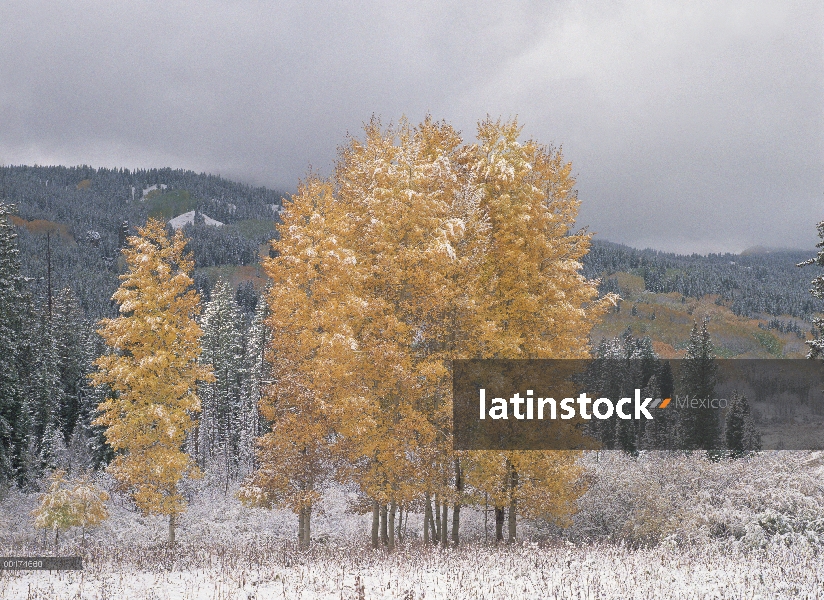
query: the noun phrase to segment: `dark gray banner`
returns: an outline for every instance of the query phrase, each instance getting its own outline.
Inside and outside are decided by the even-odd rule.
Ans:
[[[83,570],[82,557],[78,556],[65,557],[45,556],[31,556],[29,557],[4,557],[0,558],[0,570]]]
[[[541,450],[620,449],[631,453],[646,450],[707,450],[743,454],[760,450],[824,450],[824,362],[808,360],[715,359],[706,360],[610,359],[581,360],[459,360],[453,362],[453,401],[454,449],[459,450]]]

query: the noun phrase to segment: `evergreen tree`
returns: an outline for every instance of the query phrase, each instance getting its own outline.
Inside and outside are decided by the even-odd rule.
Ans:
[[[81,391],[80,414],[75,430],[80,429],[80,434],[88,454],[89,462],[88,466],[96,470],[108,464],[114,457],[113,450],[106,440],[106,426],[95,423],[97,418],[101,416],[99,408],[112,393],[111,389],[105,384],[94,386],[90,377],[86,385]],[[90,331],[85,340],[83,352],[85,357],[86,365],[84,370],[90,374],[94,371],[94,361],[105,352],[105,343],[95,331]]]
[[[27,384],[26,410],[29,419],[28,438],[29,465],[26,477],[30,480],[40,479],[44,470],[56,468],[65,444],[60,438],[59,412],[64,397],[60,379],[59,361],[53,324],[43,299],[40,309],[34,314],[33,329],[34,334],[31,344],[32,369]]]
[[[0,485],[10,479],[21,475],[22,454],[27,444],[27,416],[25,412],[23,388],[20,369],[22,356],[21,341],[23,334],[24,301],[23,283],[20,273],[20,263],[15,231],[9,220],[12,207],[0,201]]]
[[[733,458],[740,457],[761,449],[761,438],[755,427],[747,397],[734,391],[725,418],[725,438],[727,450]]]
[[[586,388],[596,397],[621,398],[625,387],[624,381],[625,375],[624,363],[625,351],[621,338],[616,337],[611,339],[603,339],[593,351],[593,360],[586,375]],[[600,420],[593,419],[587,426],[587,432],[598,440],[604,449],[615,449],[620,447],[620,442],[618,438],[618,425],[616,419]]]
[[[271,379],[271,368],[269,363],[266,359],[266,350],[269,343],[269,329],[266,325],[266,320],[269,314],[267,302],[262,298],[256,305],[254,314],[247,338],[244,361],[247,368],[247,377],[244,385],[241,409],[241,422],[239,459],[244,476],[253,470],[256,465],[255,450],[255,440],[264,432],[259,407],[264,387]]]
[[[90,372],[88,357],[85,353],[87,348],[86,338],[91,332],[85,321],[85,316],[71,288],[65,288],[55,297],[51,331],[54,338],[54,348],[60,386],[57,421],[65,442],[68,444],[73,434],[81,412],[81,398],[88,384],[87,378]]]
[[[221,470],[224,488],[228,489],[229,480],[237,477],[242,432],[244,428],[243,391],[247,376],[247,370],[244,360],[243,335],[243,318],[234,298],[234,291],[228,282],[219,279],[212,293],[212,298],[205,309],[202,321],[203,335],[201,342],[203,349],[200,360],[203,365],[211,365],[214,381],[201,384],[200,389],[201,409],[195,453],[203,467],[214,471]]]
[[[824,325],[824,320],[820,317],[814,317],[813,321],[817,334],[814,339],[807,342],[810,347],[808,358],[824,358]],[[823,240],[816,245],[819,250],[816,257],[805,261],[796,265],[800,267],[812,264],[824,267],[824,221],[818,223],[817,228],[819,237]],[[814,278],[811,283],[812,286],[809,291],[812,296],[818,299],[824,299],[824,273]]]
[[[629,329],[619,337],[602,340],[592,353],[594,358],[586,376],[586,388],[596,397],[618,398],[633,397],[636,389],[640,389],[644,397],[662,397],[661,382],[671,381],[671,371],[668,376],[664,371],[670,367],[659,360],[649,337],[635,338]],[[663,415],[656,415],[655,430],[646,436],[647,423],[621,419],[616,416],[605,420],[593,419],[587,426],[588,432],[600,441],[604,449],[620,449],[634,456],[643,447],[647,447],[653,439],[663,439],[666,430]]]
[[[682,362],[681,388],[687,397],[701,400],[713,397],[718,375],[718,368],[714,358],[714,350],[708,330],[708,323],[705,318],[700,328],[696,322],[692,329],[685,358]],[[694,408],[687,406],[679,411],[679,435],[681,447],[690,450],[698,449],[713,450],[718,447],[720,427],[717,411],[707,406]]]
[[[669,429],[666,416],[660,412],[655,413],[652,421],[646,422],[638,437],[637,449],[664,449],[668,446],[669,439],[668,435]],[[641,397],[643,398],[650,397],[655,398],[660,397],[660,387],[657,376],[653,375],[650,379],[647,386],[642,390]]]

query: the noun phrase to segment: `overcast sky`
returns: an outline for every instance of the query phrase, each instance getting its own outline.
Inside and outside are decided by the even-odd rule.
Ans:
[[[417,123],[428,113],[452,123],[471,141],[479,118],[517,116],[527,137],[558,146],[573,164],[582,205],[578,223],[612,241],[681,252],[739,251],[752,245],[813,248],[816,222],[824,219],[824,4],[819,0],[648,1],[334,2],[227,0],[116,2],[97,0],[4,0],[0,5],[0,163],[191,168],[291,192],[310,167],[330,174],[337,147],[375,113],[387,124],[404,114]]]

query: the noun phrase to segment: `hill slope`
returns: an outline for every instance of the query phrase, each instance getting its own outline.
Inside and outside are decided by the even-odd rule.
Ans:
[[[17,206],[17,226],[23,271],[35,296],[45,296],[50,259],[53,292],[67,286],[73,289],[87,315],[94,319],[112,314],[114,308],[108,300],[118,284],[120,269],[117,258],[126,236],[152,216],[168,219],[193,210],[227,225],[219,228],[209,227],[198,218],[186,230],[197,266],[201,267],[254,265],[258,262],[261,245],[273,237],[283,196],[281,192],[260,187],[253,187],[209,175],[180,170],[164,169],[138,170],[74,167],[0,166],[0,199]],[[212,280],[205,271],[198,278],[198,284],[207,294]]]

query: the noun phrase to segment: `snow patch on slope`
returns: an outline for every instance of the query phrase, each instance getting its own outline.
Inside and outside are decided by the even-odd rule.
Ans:
[[[171,219],[168,224],[174,229],[177,230],[188,224],[193,224],[195,219],[195,211],[189,211]],[[204,213],[200,213],[203,217],[206,225],[217,226],[221,226],[225,224],[212,218]]]

